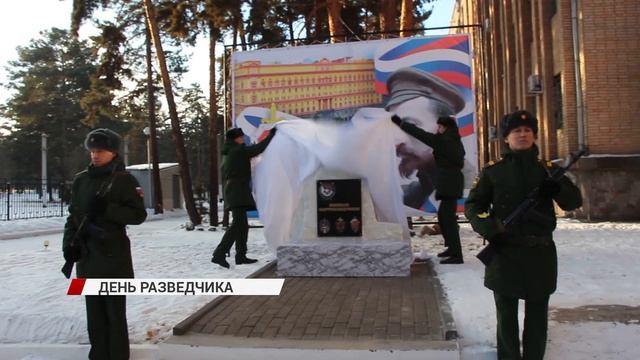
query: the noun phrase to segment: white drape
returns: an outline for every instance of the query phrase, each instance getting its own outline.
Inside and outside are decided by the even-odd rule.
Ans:
[[[343,123],[299,119],[282,121],[277,124],[277,134],[255,164],[253,180],[255,198],[267,241],[272,248],[289,243],[293,216],[302,194],[302,186],[305,179],[312,174],[321,166],[351,174],[367,180],[375,208],[378,221],[402,224],[404,238],[409,239],[405,208],[402,202],[402,192],[398,167],[398,160],[395,154],[395,145],[407,136],[389,120],[391,115],[382,109],[372,108],[362,108],[352,117],[351,121]]]

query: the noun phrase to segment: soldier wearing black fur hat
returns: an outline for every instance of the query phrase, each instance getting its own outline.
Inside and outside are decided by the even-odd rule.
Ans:
[[[457,200],[463,196],[464,178],[462,173],[465,153],[456,122],[454,118],[449,116],[439,117],[437,121],[437,133],[435,134],[425,131],[413,124],[402,120],[394,114],[391,120],[403,130],[433,149],[433,155],[437,169],[436,186],[436,199],[440,201],[438,212],[438,222],[445,241],[446,250],[437,255],[445,258],[439,263],[446,264],[458,264],[463,263],[463,259],[456,215]]]
[[[76,270],[78,278],[133,278],[133,271],[130,242],[125,229],[128,224],[141,224],[145,219],[147,214],[143,204],[142,191],[134,177],[126,172],[119,155],[121,139],[118,134],[108,129],[94,129],[87,135],[84,145],[90,153],[91,162],[87,169],[77,174],[73,182],[69,214],[65,225],[63,243],[63,254],[66,261],[77,262]],[[128,327],[126,317],[126,296],[86,296],[87,327],[91,346],[89,359],[129,359]]]
[[[491,162],[482,170],[465,203],[465,213],[474,230],[498,247],[498,253],[486,268],[484,285],[494,292],[497,315],[497,345],[498,359],[543,359],[546,346],[549,296],[555,291],[557,280],[557,255],[552,233],[556,226],[556,220],[553,201],[564,210],[573,210],[581,206],[582,198],[579,190],[566,176],[557,181],[549,177],[552,164],[538,159],[538,149],[535,143],[538,130],[537,119],[528,111],[517,111],[504,117],[501,125],[502,135],[506,144],[502,159],[496,163]],[[536,188],[540,204],[531,213],[513,222],[505,229],[502,225],[502,220],[509,216]],[[518,324],[518,299],[525,300],[525,315],[521,354]]]
[[[251,168],[250,159],[258,155],[264,151],[276,132],[275,127],[270,130],[270,134],[262,141],[257,144],[246,146],[244,142],[244,134],[241,128],[232,128],[226,132],[226,140],[222,149],[222,174],[224,190],[223,194],[225,203],[225,209],[231,210],[232,222],[212,255],[212,262],[226,268],[231,267],[225,259],[235,241],[235,261],[236,265],[254,263],[258,261],[247,257],[248,221],[246,211],[255,209],[256,205],[252,195],[251,184]]]

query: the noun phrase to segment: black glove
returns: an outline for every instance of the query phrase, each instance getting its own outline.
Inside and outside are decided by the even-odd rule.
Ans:
[[[96,195],[89,201],[88,208],[87,217],[91,222],[95,221],[98,217],[102,217],[106,210],[108,204],[106,199],[102,196]]]
[[[546,178],[539,184],[538,188],[538,192],[541,197],[551,198],[559,193],[561,189],[561,185],[556,181],[550,178]]]
[[[394,114],[391,118],[391,121],[395,124],[399,126],[401,126],[402,122],[403,122],[401,118],[398,116]]]
[[[65,261],[72,262],[77,262],[81,257],[81,247],[76,245],[72,245],[74,246],[67,246],[63,248],[63,254]]]
[[[509,233],[503,231],[496,234],[491,238],[489,239],[489,243],[498,246],[506,245],[512,241],[512,235]]]

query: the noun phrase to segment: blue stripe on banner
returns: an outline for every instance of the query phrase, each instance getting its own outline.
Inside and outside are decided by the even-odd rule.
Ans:
[[[470,53],[469,45],[469,41],[464,41],[450,48],[453,50],[459,50],[464,52],[468,54]]]
[[[461,128],[465,127],[469,125],[473,124],[473,113],[470,113],[466,115],[457,119],[458,123],[458,127]]]
[[[255,127],[258,127],[261,123],[262,118],[258,116],[245,115],[245,118],[247,121],[248,122]]]
[[[437,209],[436,208],[431,202],[428,198],[420,209],[428,213],[437,213]],[[457,199],[456,206],[457,210],[463,209],[466,198],[459,198],[461,199]],[[459,212],[463,212],[461,211],[456,211]]]

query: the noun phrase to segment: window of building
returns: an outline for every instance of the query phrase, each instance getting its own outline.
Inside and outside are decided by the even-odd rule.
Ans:
[[[552,86],[553,96],[552,100],[553,108],[553,116],[554,124],[556,129],[563,129],[563,113],[562,115],[563,108],[562,93],[561,74],[556,74],[553,79],[553,88]]]

